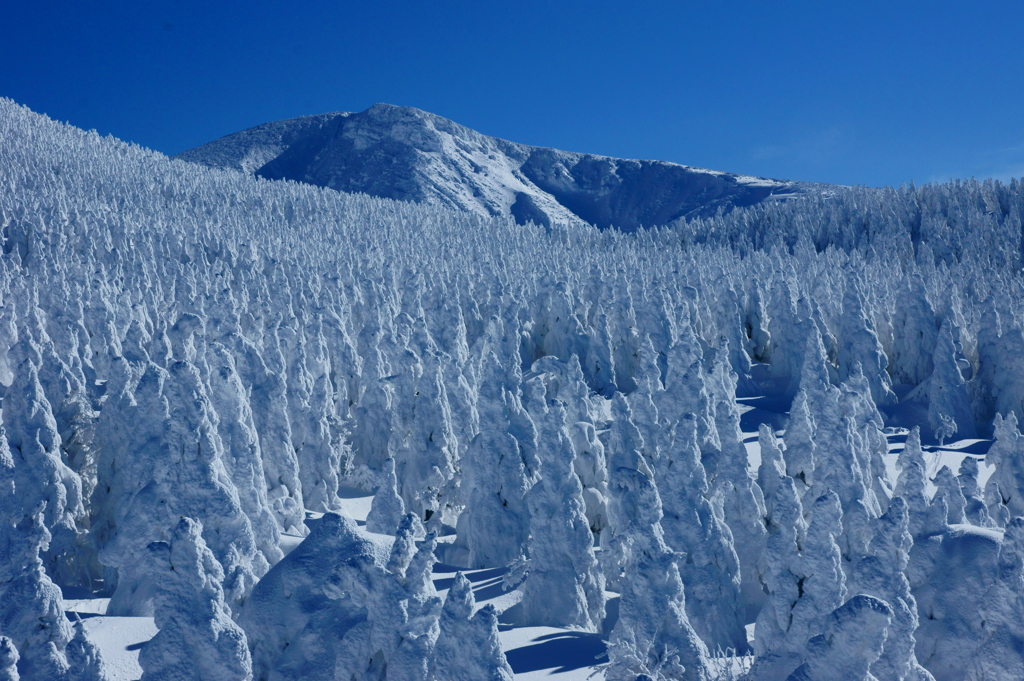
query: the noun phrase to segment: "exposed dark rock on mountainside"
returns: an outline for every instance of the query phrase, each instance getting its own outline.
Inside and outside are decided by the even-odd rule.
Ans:
[[[233,134],[179,154],[178,158],[211,166],[234,168],[271,179],[289,179],[344,191],[444,206],[485,215],[512,215],[520,224],[530,221],[540,224],[584,221],[602,227],[614,226],[630,232],[641,226],[664,225],[680,218],[713,215],[717,210],[788,198],[824,185],[752,177],[689,167],[669,162],[622,159],[529,146],[490,137],[436,115],[413,108],[378,103],[363,112],[322,114],[269,123]]]

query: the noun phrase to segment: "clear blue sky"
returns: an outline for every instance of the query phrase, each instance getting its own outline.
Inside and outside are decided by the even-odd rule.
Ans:
[[[955,177],[1024,177],[1024,2],[872,1],[846,2],[613,2],[566,0],[527,1],[217,2],[186,0],[97,1],[8,0],[0,14],[0,94],[57,118],[172,154],[265,121],[328,111],[364,109],[378,101],[423,108],[489,134],[530,144],[625,157],[660,159],[723,170],[783,178],[872,185],[924,182]]]

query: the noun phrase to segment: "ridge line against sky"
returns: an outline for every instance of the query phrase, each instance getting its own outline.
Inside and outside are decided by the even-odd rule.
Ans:
[[[481,133],[530,145],[626,158],[656,159],[730,172],[784,179],[877,186],[972,177],[1024,177],[1024,45],[1017,34],[1024,23],[1024,4],[1002,1],[981,4],[867,1],[851,6],[822,6],[808,2],[732,3],[649,2],[638,8],[619,2],[493,3],[437,2],[203,4],[195,0],[91,4],[44,0],[13,4],[3,12],[7,35],[0,46],[0,94],[61,120],[173,154],[260,123],[329,111],[362,111],[378,101],[419,108],[451,119]]]

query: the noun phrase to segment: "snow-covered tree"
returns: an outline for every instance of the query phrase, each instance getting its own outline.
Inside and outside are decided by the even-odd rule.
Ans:
[[[934,370],[928,381],[928,419],[936,438],[942,441],[956,434],[961,439],[975,437],[974,421],[966,385],[956,358],[957,351],[955,346],[954,327],[948,317],[943,323],[938,335],[933,357]]]
[[[671,550],[665,542],[660,521],[663,515],[661,501],[651,473],[639,453],[639,433],[629,422],[628,404],[620,394],[615,396],[613,406],[619,433],[611,438],[609,518],[616,530],[613,540],[624,560],[620,591],[619,618],[609,637],[608,652],[610,665],[605,676],[611,680],[632,679],[643,673],[654,679],[671,679],[702,680],[708,678],[706,646],[691,626],[686,611],[685,593],[677,565],[680,556]]]
[[[537,427],[541,477],[526,496],[530,514],[529,574],[521,587],[524,622],[549,626],[573,626],[592,631],[598,630],[604,617],[604,579],[594,555],[593,540],[586,517],[581,485],[573,467],[575,452],[566,428],[564,404],[557,400],[548,400],[543,373],[526,380],[527,407]]]
[[[166,540],[179,517],[194,517],[201,523],[208,545],[223,567],[225,597],[231,607],[240,605],[256,581],[270,567],[265,556],[258,551],[250,519],[244,513],[238,495],[225,466],[223,445],[217,429],[218,419],[207,396],[198,367],[188,362],[173,362],[169,371],[150,363],[132,395],[121,396],[127,403],[120,416],[133,419],[137,425],[118,451],[109,453],[106,465],[115,470],[108,493],[106,524],[96,528],[103,546],[99,555],[103,564],[118,568],[118,588],[111,600],[110,612],[136,615],[150,613],[151,584],[144,566],[148,561],[145,547],[151,542]]]
[[[996,415],[993,424],[995,441],[986,456],[986,462],[995,467],[990,479],[997,484],[1000,496],[1011,517],[1024,516],[1024,438],[1018,429],[1018,418],[1011,412],[1004,417],[999,414]]]
[[[1013,519],[1006,527],[1004,536],[999,548],[998,573],[994,583],[990,586],[982,598],[983,627],[987,633],[987,638],[972,656],[965,678],[969,681],[983,681],[987,679],[1013,678],[1024,672],[1024,631],[1019,614],[1024,596],[1024,518],[1019,517]]]
[[[774,650],[794,611],[794,655],[807,655],[807,637],[823,633],[828,661],[836,650],[820,618],[839,607],[800,605],[811,591],[831,600],[844,570],[855,588],[857,565],[877,555],[892,494],[904,497],[915,544],[906,570],[920,613],[916,655],[937,676],[963,677],[969,657],[987,640],[979,596],[996,581],[999,530],[957,523],[961,490],[968,522],[985,525],[970,461],[957,478],[944,472],[934,505],[925,494],[929,469],[908,438],[894,490],[885,472],[884,417],[960,437],[995,429],[984,505],[996,526],[1024,513],[1017,423],[1024,415],[1024,290],[1019,280],[1024,184],[968,181],[896,189],[836,188],[626,234],[580,224],[522,225],[429,206],[263,180],[179,161],[53,121],[0,98],[0,391],[19,508],[0,536],[0,574],[37,514],[52,537],[42,572],[63,586],[115,588],[109,614],[148,614],[156,586],[143,568],[151,541],[166,541],[181,516],[199,519],[207,546],[224,569],[225,602],[247,611],[257,589],[266,596],[257,616],[244,614],[258,676],[358,679],[424,674],[437,643],[441,605],[422,577],[433,553],[414,549],[419,526],[397,530],[394,572],[354,525],[329,514],[317,524],[327,532],[278,563],[278,533],[305,535],[304,509],[339,509],[339,485],[375,486],[389,456],[396,460],[396,490],[408,509],[438,532],[456,524],[458,539],[445,558],[462,564],[527,567],[562,566],[558,583],[597,593],[591,540],[600,534],[603,565],[637,628],[636,658],[668,675],[654,630],[681,632],[678,611],[711,646],[744,641],[737,624],[767,596],[779,620],[768,647]],[[751,480],[736,394],[757,391],[771,402],[795,396],[781,449],[788,484],[767,435],[760,483]],[[623,452],[664,502],[664,543],[641,561],[630,548],[626,476],[608,462]],[[806,576],[817,499],[832,491],[841,502],[819,572]],[[523,371],[546,375],[545,408],[523,409]],[[549,527],[532,510],[550,511],[570,497],[572,525]],[[550,401],[561,403],[562,423],[540,424]],[[918,391],[895,408],[890,381]],[[899,604],[890,600],[893,627],[906,625]],[[616,391],[627,395],[630,417],[615,407]],[[284,598],[283,573],[303,596]],[[831,573],[833,546],[841,552],[840,572]],[[23,602],[51,614],[45,598]],[[881,559],[888,575],[902,557]],[[648,583],[661,600],[635,592]],[[735,606],[737,577],[746,591]]]
[[[0,530],[6,535],[10,562],[4,565],[0,587],[0,630],[12,640],[19,653],[18,670],[23,679],[62,679],[68,667],[64,654],[65,647],[72,638],[72,629],[63,609],[61,591],[46,574],[40,555],[46,550],[50,536],[45,524],[42,503],[35,510],[21,515],[16,524],[11,522],[18,516],[9,512],[4,513],[4,525]]]
[[[488,604],[474,613],[475,601],[471,582],[459,571],[448,592],[440,616],[437,644],[433,654],[433,678],[439,681],[512,681],[514,675],[502,651],[498,638],[497,615],[492,604]]]
[[[735,375],[727,375],[728,368],[722,363],[716,366],[714,378],[719,385],[719,400],[716,406],[716,429],[719,435],[720,447],[714,477],[710,485],[709,495],[732,533],[736,552],[740,562],[741,594],[745,603],[758,608],[763,602],[764,595],[760,585],[766,535],[764,520],[766,515],[762,491],[748,473],[748,458],[740,427],[740,414],[734,396]]]
[[[995,523],[990,515],[978,483],[979,468],[978,459],[968,455],[961,462],[957,478],[966,503],[965,512],[966,522],[983,527],[994,527]]]
[[[74,636],[68,643],[65,649],[65,654],[68,664],[67,681],[107,681],[110,677],[99,648],[88,636],[83,622],[80,618],[76,623]]]
[[[965,678],[973,656],[990,635],[985,626],[984,604],[978,593],[984,594],[996,582],[999,572],[1000,541],[997,532],[958,524],[915,545],[907,571],[919,615],[915,651],[918,661],[939,681],[952,681]],[[945,510],[943,499],[940,507]]]
[[[892,358],[892,374],[894,382],[917,386],[933,374],[933,355],[938,338],[937,323],[935,311],[928,297],[927,287],[921,273],[915,273],[904,280],[903,284],[906,288],[902,293],[901,304],[897,308],[893,322],[894,350]]]
[[[19,654],[12,640],[6,636],[0,636],[0,681],[20,681],[20,676],[17,669],[17,664],[19,660]]]
[[[771,597],[758,618],[755,642],[758,655],[750,674],[753,679],[784,679],[809,656],[808,641],[822,631],[829,614],[844,602],[847,591],[842,556],[837,540],[842,532],[842,510],[839,497],[832,491],[814,501],[806,531],[801,520],[801,508],[792,479],[788,478],[777,487],[775,504],[783,521],[778,532],[772,534],[766,579]]]
[[[932,506],[936,506],[941,503],[946,506],[946,523],[951,524],[958,524],[966,522],[965,512],[967,503],[958,480],[947,466],[942,466],[933,481],[936,487],[936,492],[932,500]]]
[[[366,519],[366,525],[367,531],[384,534],[391,533],[405,514],[405,505],[403,499],[398,493],[398,486],[394,459],[390,457],[385,460],[379,485],[371,503],[371,507]]]
[[[38,368],[32,359],[28,358],[16,370],[16,378],[4,400],[2,413],[11,455],[15,463],[15,480],[27,508],[44,501],[44,522],[51,536],[42,557],[49,572],[73,583],[78,575],[77,563],[81,560],[79,544],[85,512],[83,505],[81,479],[65,462],[61,449],[62,442],[51,408],[39,379]]]
[[[895,403],[896,399],[891,387],[891,380],[887,372],[888,360],[879,342],[861,286],[854,280],[848,284],[842,301],[843,309],[841,336],[841,346],[839,352],[839,379],[844,382],[852,372],[857,364],[861,365],[863,373],[869,384],[872,397],[877,404],[886,405]]]
[[[788,681],[824,681],[840,678],[852,681],[872,681],[876,678],[871,672],[872,666],[882,652],[893,611],[885,602],[867,595],[857,595],[830,614],[826,620],[824,633],[816,636],[808,642],[808,660],[789,677]]]
[[[481,430],[470,443],[462,462],[462,491],[467,503],[457,523],[457,537],[450,559],[472,568],[507,565],[521,555],[529,537],[529,512],[526,496],[538,472],[539,463],[536,459],[536,432],[533,422],[523,408],[517,395],[504,386],[502,378],[506,371],[495,353],[490,353],[483,367],[477,402]],[[515,435],[514,419],[523,425]]]
[[[667,545],[682,555],[677,565],[685,590],[687,612],[691,625],[709,648],[742,650],[746,649],[746,635],[742,625],[743,609],[740,593],[740,567],[731,531],[717,515],[705,496],[708,486],[698,447],[696,418],[688,413],[676,424],[674,442],[658,463],[657,485],[663,501],[663,515],[661,523]]]
[[[169,542],[154,542],[147,547],[151,563],[146,567],[156,588],[154,595],[154,617],[158,632],[140,653],[139,663],[143,670],[143,679],[201,679],[243,681],[252,678],[252,664],[244,633],[232,620],[224,598],[222,568],[202,538],[202,525],[195,520],[184,517],[174,528]]]
[[[913,541],[909,531],[909,515],[906,503],[901,497],[895,497],[886,513],[873,523],[874,534],[869,546],[869,553],[858,561],[852,570],[851,591],[875,597],[889,605],[892,615],[881,656],[871,666],[872,673],[879,679],[893,679],[897,681],[931,681],[932,677],[917,661],[914,647],[916,642],[914,637],[919,621],[916,603],[910,589],[910,584],[905,574]]]

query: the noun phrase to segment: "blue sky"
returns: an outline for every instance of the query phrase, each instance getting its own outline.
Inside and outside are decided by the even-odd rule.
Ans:
[[[149,0],[133,2],[6,2],[0,46],[0,94],[60,119],[171,154],[261,122],[320,112],[364,109],[378,101],[423,108],[489,134],[530,144],[625,157],[650,158],[771,177],[876,186],[962,177],[1024,177],[1024,2],[707,2],[615,2],[559,0],[516,2],[230,2]]]

